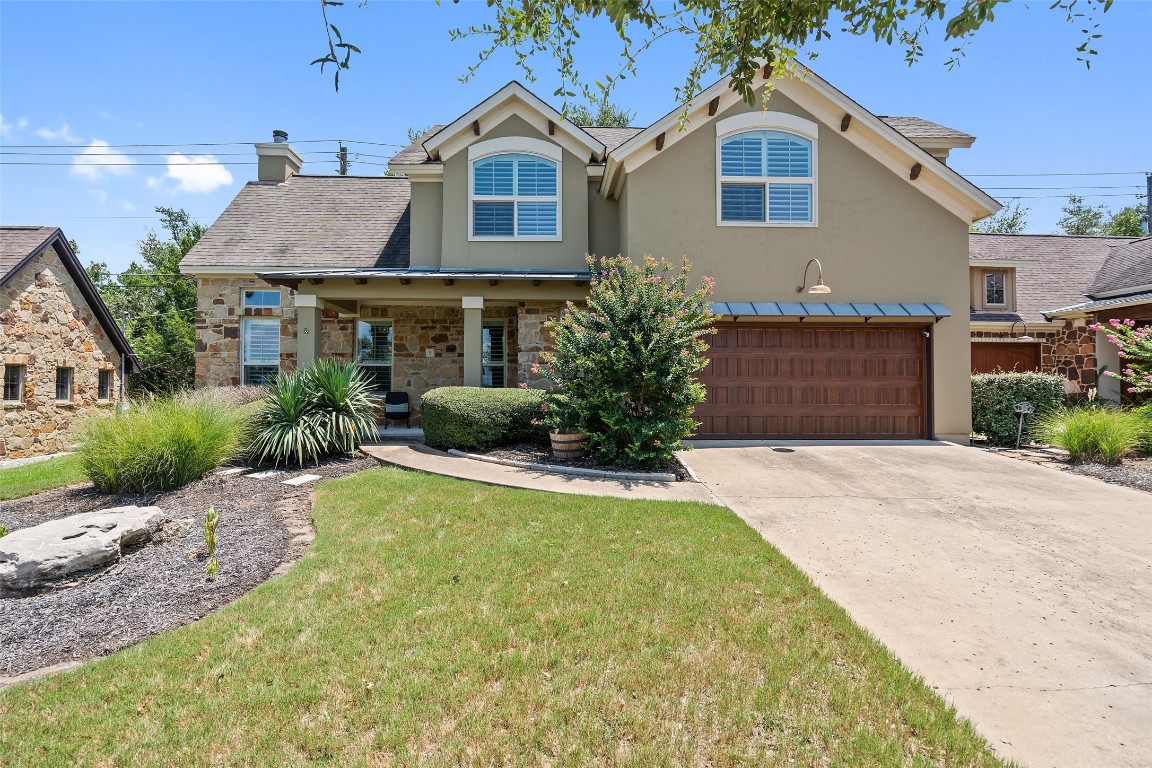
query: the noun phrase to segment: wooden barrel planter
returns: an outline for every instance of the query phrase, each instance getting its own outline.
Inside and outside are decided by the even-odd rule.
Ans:
[[[554,456],[559,459],[579,459],[585,457],[587,453],[587,434],[574,429],[562,428],[549,431]]]

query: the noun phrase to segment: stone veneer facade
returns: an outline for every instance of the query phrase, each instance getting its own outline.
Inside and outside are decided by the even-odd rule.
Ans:
[[[256,277],[226,276],[199,276],[197,280],[196,347],[196,387],[239,385],[240,381],[240,322],[243,317],[280,316],[280,370],[293,370],[296,365],[297,314],[294,305],[295,292],[282,287],[280,309],[242,309],[241,292],[246,289],[269,289],[273,287]],[[408,392],[413,411],[413,424],[419,424],[419,400],[424,393],[437,387],[462,385],[464,378],[464,314],[460,306],[434,305],[362,304],[359,319],[389,319],[393,325],[393,390]],[[530,371],[549,347],[550,337],[544,323],[559,312],[561,305],[556,302],[519,302],[516,306],[494,305],[483,309],[483,320],[504,320],[506,329],[506,386],[547,386],[547,380]],[[321,321],[321,356],[349,360],[353,358],[357,318],[340,317],[335,311],[324,309]]]
[[[1029,328],[1029,334],[1041,343],[1041,370],[1046,373],[1056,373],[1066,380],[1065,386],[1067,394],[1080,394],[1097,385],[1097,364],[1095,332],[1088,328],[1092,321],[1082,318],[1076,318],[1050,323],[1054,330],[1036,330]],[[994,341],[998,339],[1012,339],[1018,336],[1002,331],[981,331],[974,328],[971,335],[973,341]]]
[[[78,419],[93,409],[112,409],[119,397],[121,361],[120,355],[54,249],[48,248],[13,275],[0,292],[0,364],[24,366],[24,388],[20,402],[3,401],[0,413],[0,458],[19,458],[65,451],[73,444]],[[68,401],[56,401],[57,367],[73,368],[72,391]],[[110,398],[99,400],[98,381],[101,369],[112,372]]]

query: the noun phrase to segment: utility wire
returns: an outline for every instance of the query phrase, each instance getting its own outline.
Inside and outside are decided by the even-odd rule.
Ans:
[[[205,142],[171,143],[105,144],[97,145],[102,148],[160,148],[238,146],[250,146],[257,142],[247,141],[237,142]],[[294,140],[289,144],[320,143],[344,143],[405,148],[410,144],[387,143],[359,140],[351,140],[335,138],[331,139]],[[81,149],[86,145],[78,144],[3,144],[7,147],[19,149],[38,149],[45,148],[68,149]]]
[[[978,174],[962,173],[961,175],[971,178],[978,178],[991,177],[995,178],[1012,177],[1034,177],[1067,176],[1096,176],[1119,175],[1145,175],[1152,172],[1152,171],[1133,171],[1131,172],[1080,172],[1058,173],[1053,172],[1033,173],[1020,173]]]
[[[1117,185],[1113,186],[1024,186],[1002,187],[982,187],[982,189],[1003,191],[1006,190],[1065,190],[1088,189],[1127,189],[1144,190],[1144,185]]]

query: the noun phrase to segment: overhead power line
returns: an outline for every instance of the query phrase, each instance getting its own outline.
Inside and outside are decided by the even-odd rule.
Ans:
[[[1131,175],[1145,175],[1152,172],[1148,171],[1116,172],[1111,171],[1107,172],[1069,172],[1065,173],[1049,172],[1027,173],[1016,173],[980,174],[964,173],[960,175],[970,178],[996,178],[1019,177],[1086,176]]]
[[[102,144],[97,146],[109,148],[153,148],[206,147],[249,146],[259,142],[247,141],[237,142],[199,142],[175,143]],[[402,144],[333,138],[333,139],[292,140],[289,144],[324,143],[343,143],[404,148],[409,144]],[[86,145],[80,144],[2,144],[6,147],[18,149],[38,149],[45,148],[68,149],[81,149]]]
[[[1067,190],[1090,189],[1123,189],[1144,190],[1143,185],[1116,185],[1114,186],[1031,186],[995,187],[982,187],[982,189],[989,190]]]

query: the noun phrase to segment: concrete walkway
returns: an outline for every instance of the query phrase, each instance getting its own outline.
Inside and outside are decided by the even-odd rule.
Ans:
[[[1029,766],[1152,766],[1152,495],[971,448],[941,444],[776,444],[753,447],[705,447],[681,456],[711,490],[811,577],[832,598],[969,718],[1000,753]]]
[[[404,445],[364,445],[360,448],[369,455],[384,463],[407,469],[454,477],[494,485],[570,494],[670,501],[719,503],[703,484],[690,482],[674,482],[670,483],[592,479],[523,469],[488,463],[450,455],[423,447]]]

